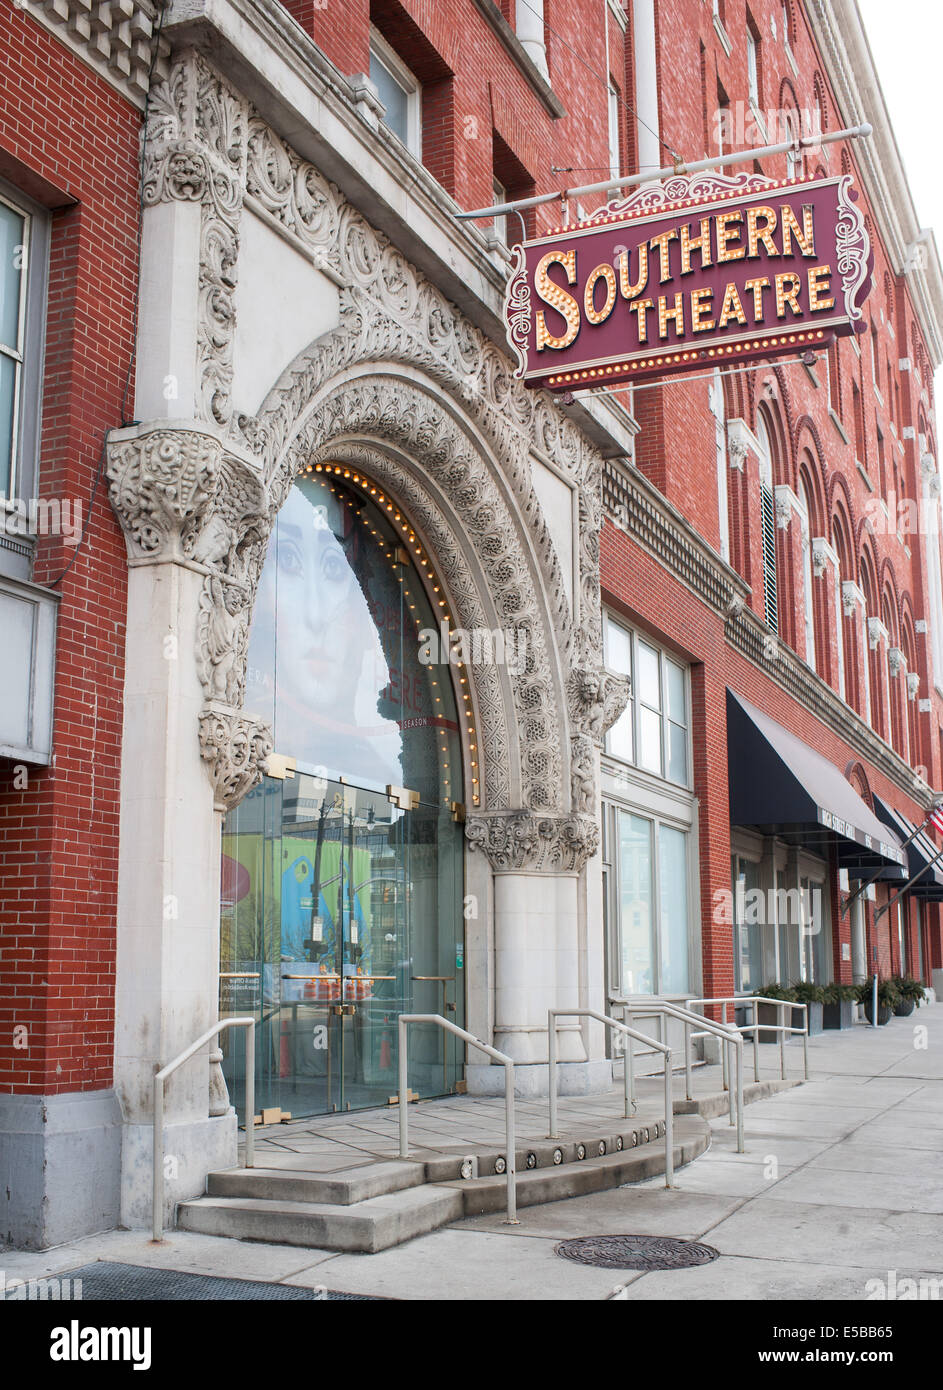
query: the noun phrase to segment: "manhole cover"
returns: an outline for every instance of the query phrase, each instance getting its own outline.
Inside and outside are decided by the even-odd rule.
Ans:
[[[718,1257],[719,1252],[710,1246],[677,1238],[629,1234],[577,1238],[561,1242],[555,1246],[555,1254],[572,1261],[600,1268],[642,1270],[664,1270],[690,1267],[709,1263]]]

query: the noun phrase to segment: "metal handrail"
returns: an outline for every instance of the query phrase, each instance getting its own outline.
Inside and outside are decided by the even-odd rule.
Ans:
[[[398,1018],[399,1134],[400,1158],[408,1159],[408,1092],[407,1025],[411,1023],[432,1023],[445,1029],[503,1064],[505,1068],[506,1154],[507,1194],[507,1224],[519,1224],[516,1214],[516,1176],[514,1098],[514,1063],[512,1059],[440,1015],[434,1014],[412,1015],[400,1014]]]
[[[798,1001],[790,1001],[755,995],[733,995],[706,999],[695,999],[687,1001],[691,1007],[701,1007],[711,1004],[721,1004],[723,1011],[723,1021],[726,1022],[726,1008],[731,1002],[736,1007],[751,1005],[768,1004],[777,1006],[779,1022],[775,1024],[759,1023],[757,1010],[754,1006],[752,1022],[741,1025],[728,1025],[737,1028],[741,1034],[752,1033],[754,1065],[754,1080],[759,1082],[759,1030],[779,1033],[781,1079],[786,1080],[785,1040],[787,1035],[799,1034],[803,1041],[804,1080],[809,1080],[808,1042],[809,1034],[809,1006]],[[784,1025],[784,1012],[786,1008],[802,1010],[805,1025],[800,1029]]]
[[[681,1005],[656,997],[636,1001],[619,996],[611,996],[611,1002],[622,1006],[624,1014],[634,1017],[649,1017],[666,1016],[675,1018],[684,1024],[684,1061],[687,1099],[692,1100],[690,1043],[694,1038],[709,1033],[720,1037],[736,1050],[735,1086],[725,1087],[729,1093],[729,1124],[737,1127],[737,1152],[744,1152],[743,1081],[743,1036],[734,1026],[715,1023]],[[634,1053],[630,1042],[626,1052],[625,1065],[631,1076],[631,1092],[634,1099]],[[691,1030],[694,1024],[701,1026],[697,1034]]]
[[[245,1079],[246,1125],[245,1167],[254,1167],[255,1024],[253,1017],[236,1017],[218,1021],[184,1051],[154,1074],[153,1163],[153,1201],[152,1218],[153,1240],[158,1243],[162,1240],[163,1224],[163,1124],[164,1082],[176,1069],[193,1056],[207,1043],[231,1027],[246,1027],[246,1072]]]
[[[655,1050],[663,1053],[665,1122],[665,1162],[666,1188],[673,1188],[673,1119],[671,1048],[656,1041],[613,1018],[590,1009],[549,1009],[548,1013],[549,1101],[550,1127],[549,1138],[558,1138],[557,1109],[556,1061],[557,1017],[589,1017],[625,1034],[631,1039],[645,1043],[650,1043]],[[624,1115],[628,1118],[634,1101],[630,1093],[629,1075],[626,1068],[624,1088]]]

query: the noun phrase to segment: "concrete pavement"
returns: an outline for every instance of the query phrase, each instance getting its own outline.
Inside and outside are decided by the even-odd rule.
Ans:
[[[113,1232],[40,1253],[0,1251],[0,1268],[8,1280],[56,1275],[96,1258],[410,1300],[598,1300],[617,1295],[630,1301],[673,1299],[865,1299],[905,1278],[943,1281],[943,1005],[931,1005],[875,1031],[863,1026],[810,1039],[810,1081],[746,1107],[746,1153],[739,1155],[725,1115],[712,1120],[712,1148],[677,1174],[677,1190],[666,1191],[660,1178],[610,1191],[524,1209],[519,1226],[508,1227],[499,1216],[474,1217],[377,1255],[354,1255],[234,1241],[173,1231],[162,1246],[152,1246],[144,1232]],[[581,1266],[554,1255],[555,1242],[572,1236],[618,1233],[669,1235],[703,1241],[719,1250],[721,1257],[709,1265],[669,1272],[618,1272]],[[778,1048],[762,1048],[762,1075],[776,1075]],[[787,1050],[791,1076],[801,1075],[801,1048],[794,1041]],[[338,1117],[346,1144],[355,1116]],[[697,1078],[698,1091],[713,1084],[707,1068]],[[333,1128],[308,1120],[306,1131]],[[427,1141],[440,1122],[430,1120]]]

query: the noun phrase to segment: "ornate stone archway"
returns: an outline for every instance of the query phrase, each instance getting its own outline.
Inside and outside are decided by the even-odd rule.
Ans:
[[[599,594],[600,454],[548,396],[523,390],[507,360],[314,166],[301,159],[199,55],[185,52],[153,96],[145,151],[145,275],[161,273],[159,241],[147,239],[151,225],[173,241],[176,290],[192,286],[192,304],[150,303],[151,338],[172,344],[182,389],[169,405],[142,385],[157,417],[109,436],[107,468],[111,501],[125,531],[131,570],[121,818],[139,833],[122,837],[116,1083],[134,1145],[142,1147],[152,1062],[184,1047],[216,1017],[218,889],[213,870],[221,812],[237,804],[261,777],[272,748],[271,731],[244,708],[247,643],[256,589],[274,519],[299,469],[329,456],[358,463],[422,531],[462,627],[523,627],[528,656],[523,671],[472,668],[481,743],[482,797],[466,821],[467,842],[486,871],[494,940],[481,987],[490,1002],[482,1026],[535,1074],[546,1061],[546,1006],[586,998],[586,901],[577,884],[597,845],[598,746],[627,699],[626,682],[602,668]],[[337,288],[337,317],[282,371],[253,415],[240,414],[232,403],[239,277],[251,273],[239,255],[246,209],[293,244]],[[547,460],[575,499],[574,579],[569,591],[532,478],[538,459]],[[179,1088],[177,1118],[198,1137],[208,1122],[199,1087]],[[524,1008],[511,961],[543,952],[548,963]],[[577,1031],[563,1035],[561,1057],[585,1065],[586,1054]],[[205,1135],[193,1143],[197,1168],[213,1149]]]

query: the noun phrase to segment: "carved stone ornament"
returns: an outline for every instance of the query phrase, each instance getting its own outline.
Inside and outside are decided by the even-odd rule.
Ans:
[[[601,744],[603,738],[625,709],[631,694],[631,682],[629,676],[594,666],[578,666],[571,671],[567,683],[568,708],[571,722],[574,728],[589,734],[596,744]]]
[[[107,474],[112,504],[121,520],[131,558],[158,557],[165,559],[190,558],[197,538],[210,513],[217,492],[223,447],[218,437],[196,430],[156,428],[144,435],[134,428],[114,431],[109,435]]]
[[[888,649],[888,660],[890,675],[896,678],[906,666],[903,650],[894,647]]]
[[[199,716],[199,737],[201,756],[209,766],[214,789],[214,801],[217,810],[225,811],[237,805],[263,777],[266,760],[273,751],[272,731],[266,723],[246,717],[238,711],[218,706],[207,706]]]
[[[579,872],[599,846],[599,827],[594,817],[578,814],[562,817],[536,816],[523,810],[503,813],[477,814],[467,817],[465,831],[470,848],[485,853],[495,871],[538,871]]]
[[[201,208],[195,421],[150,424],[111,435],[108,448],[110,491],[134,558],[185,560],[205,569],[196,638],[198,670],[207,705],[201,718],[201,751],[213,770],[218,804],[234,805],[259,775],[266,730],[241,715],[251,611],[274,520],[297,475],[321,459],[356,461],[425,532],[458,622],[466,628],[513,628],[525,637],[523,671],[469,668],[477,698],[482,802],[487,811],[515,812],[536,837],[529,861],[556,868],[592,853],[590,822],[569,810],[595,802],[594,777],[581,734],[597,743],[626,703],[628,681],[600,669],[599,535],[602,522],[601,455],[548,394],[522,388],[504,351],[487,339],[311,164],[302,159],[201,56],[190,50],[176,58],[166,80],[152,92],[145,150],[144,202],[187,201]],[[253,416],[238,415],[231,400],[241,221],[246,198],[275,221],[339,284],[340,323],[288,364]],[[561,567],[533,484],[531,451],[547,456],[572,481],[579,504],[579,582],[570,604]]]
[[[916,672],[908,672],[906,678],[908,695],[908,699],[912,701],[916,700],[920,686],[920,675]]]
[[[730,468],[739,471],[744,472],[745,462],[748,450],[746,443],[738,434],[728,438],[728,455]]]

